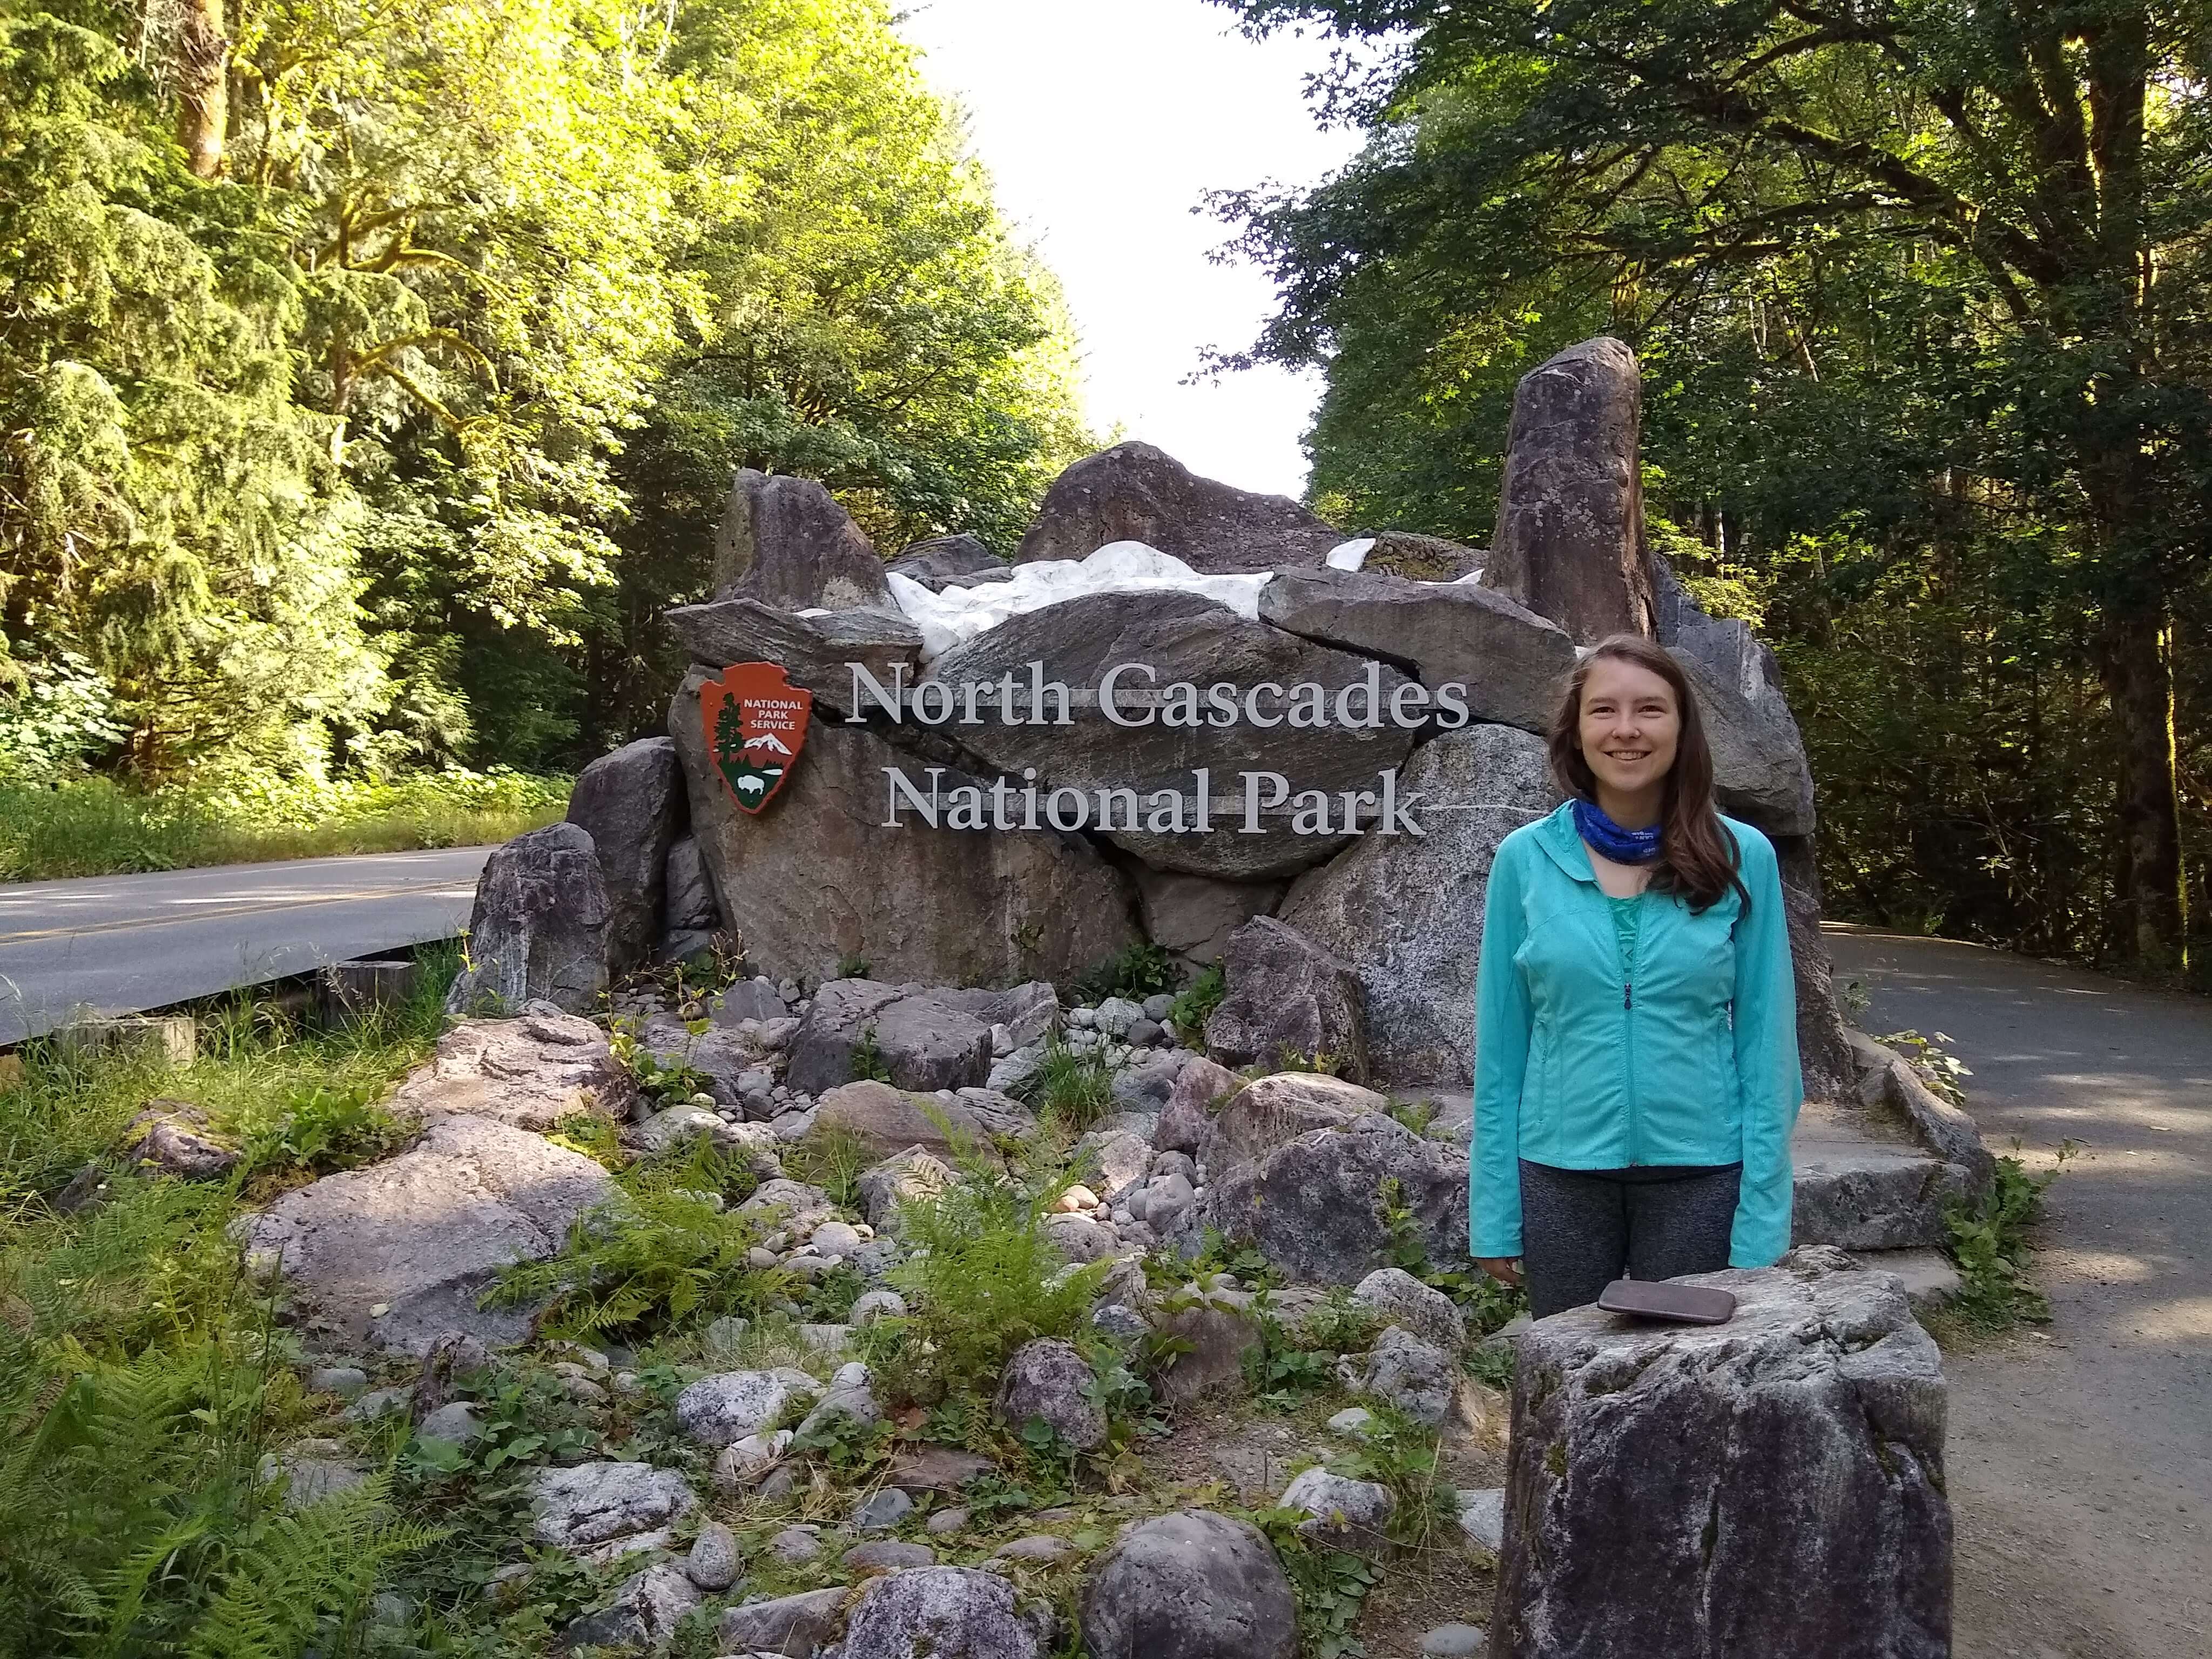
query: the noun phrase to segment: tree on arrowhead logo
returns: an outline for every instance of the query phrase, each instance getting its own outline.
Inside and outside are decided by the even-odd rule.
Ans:
[[[730,665],[718,680],[709,681],[701,690],[701,707],[706,739],[715,767],[738,806],[749,814],[758,814],[785,783],[802,750],[810,718],[812,692],[790,685],[785,669],[775,664],[754,662]]]

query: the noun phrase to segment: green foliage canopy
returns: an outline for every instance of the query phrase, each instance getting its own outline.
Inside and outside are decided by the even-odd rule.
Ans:
[[[0,0],[0,272],[12,297],[0,334],[0,748],[25,754],[37,687],[39,755],[100,755],[119,720],[133,769],[159,778],[197,766],[307,770],[451,759],[570,763],[646,725],[664,689],[653,616],[704,588],[708,532],[735,465],[821,477],[885,538],[972,528],[1007,538],[1049,475],[1080,447],[1068,332],[1050,276],[1010,237],[950,111],[923,88],[880,0],[701,0],[667,7],[532,0],[251,0],[230,15],[223,121],[208,129],[178,8],[124,8],[92,0]]]
[[[1478,538],[1486,534],[1514,379],[1563,343],[1604,330],[1627,337],[1644,360],[1655,535],[1762,610],[1815,714],[1808,722],[1829,800],[1862,799],[1871,757],[1855,746],[1893,694],[1956,718],[1915,736],[1911,837],[1869,849],[1827,844],[1827,868],[1847,885],[1942,846],[1935,882],[1880,902],[2008,938],[2176,965],[2187,942],[2182,795],[2203,814],[2187,712],[2202,673],[2185,636],[2204,613],[2212,401],[2205,356],[2212,142],[2203,93],[2212,15],[2202,3],[1960,4],[1932,0],[1550,0],[1449,6],[1425,0],[1227,0],[1256,28],[1303,21],[1370,41],[1328,88],[1337,114],[1369,125],[1366,153],[1315,191],[1226,200],[1284,296],[1258,356],[1328,365],[1330,391],[1314,433],[1318,494],[1356,519]],[[1913,684],[1869,685],[1845,653],[1896,650]],[[2100,728],[2088,769],[2049,728],[2084,720]]]

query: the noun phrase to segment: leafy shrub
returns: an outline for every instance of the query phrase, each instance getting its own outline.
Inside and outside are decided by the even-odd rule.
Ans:
[[[2057,1168],[2040,1176],[2031,1176],[2017,1156],[1997,1158],[1991,1191],[1973,1206],[1955,1203],[1947,1209],[1948,1250],[1961,1273],[1962,1285],[1949,1310],[1980,1330],[2002,1330],[2019,1322],[2044,1323],[2051,1317],[2047,1299],[2029,1279],[2032,1253],[2027,1234],[2042,1216],[2045,1193],[2060,1171]],[[2070,1140],[2060,1148],[2061,1165],[2076,1149]]]
[[[900,1225],[909,1251],[893,1275],[911,1309],[899,1358],[908,1393],[927,1404],[968,1388],[988,1387],[1016,1349],[1033,1339],[1073,1337],[1112,1264],[1107,1261],[1068,1269],[1045,1230],[1052,1182],[1018,1183],[975,1160],[964,1160],[961,1178],[939,1194],[901,1204]]]
[[[1329,1461],[1329,1471],[1348,1478],[1380,1484],[1390,1491],[1395,1501],[1388,1529],[1392,1540],[1412,1549],[1425,1547],[1439,1527],[1453,1525],[1455,1490],[1442,1480],[1435,1431],[1388,1406],[1373,1405],[1357,1448]]]
[[[381,1086],[358,1083],[343,1088],[316,1082],[295,1087],[273,1117],[253,1127],[246,1135],[240,1159],[241,1176],[247,1181],[283,1169],[321,1174],[370,1161],[395,1148],[408,1138],[410,1130],[376,1104]]]
[[[1940,1030],[1926,1036],[1915,1030],[1909,1029],[1885,1035],[1877,1041],[1902,1052],[1911,1067],[1932,1091],[1953,1106],[1964,1109],[1966,1103],[1962,1079],[1972,1075],[1972,1072],[1941,1046],[1953,1040]]]
[[[890,1071],[878,1043],[875,1024],[870,1021],[862,1027],[852,1056],[852,1069],[854,1080],[872,1080],[889,1084],[891,1080]]]
[[[1115,996],[1139,1002],[1153,995],[1176,991],[1184,978],[1181,963],[1172,952],[1156,944],[1139,942],[1129,946],[1079,980],[1074,989],[1079,1004],[1094,1004]]]
[[[674,1064],[665,1063],[660,1054],[641,1040],[637,1021],[620,1016],[612,1021],[609,1041],[612,1056],[629,1071],[640,1090],[665,1105],[680,1103],[704,1089],[709,1080],[704,1073],[688,1064],[696,1041],[711,1028],[711,1020],[698,1017],[684,1022],[688,1038],[682,1055]]]
[[[1387,1108],[1388,1115],[1418,1136],[1426,1137],[1437,1115],[1437,1109],[1434,1101],[1408,1102],[1392,1097]]]
[[[1315,1659],[1356,1659],[1366,1650],[1353,1632],[1368,1595],[1382,1579],[1379,1569],[1358,1556],[1310,1543],[1297,1529],[1310,1517],[1304,1510],[1275,1507],[1258,1510],[1247,1516],[1273,1543],[1293,1588],[1302,1648]]]
[[[1219,961],[1207,965],[1192,983],[1177,995],[1169,1019],[1186,1044],[1195,1047],[1202,1042],[1205,1024],[1224,999],[1227,992],[1225,971]]]
[[[1082,1133],[1114,1113],[1113,1073],[1100,1049],[1074,1050],[1055,1041],[1048,1043],[1043,1060],[1017,1091],[1024,1101],[1066,1127]]]
[[[861,1206],[858,1178],[878,1161],[866,1143],[850,1129],[835,1126],[816,1129],[802,1139],[782,1148],[779,1158],[788,1177],[819,1188],[841,1208],[854,1211]]]

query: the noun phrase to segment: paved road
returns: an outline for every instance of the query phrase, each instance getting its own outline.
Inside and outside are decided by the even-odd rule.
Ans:
[[[490,848],[339,857],[0,886],[0,1045],[52,1030],[81,1011],[115,1014],[153,1008],[310,970],[323,963],[351,959],[458,933],[466,923],[478,874]]]
[[[1948,1468],[1957,1536],[1957,1653],[1960,1659],[2195,1659],[2212,1653],[2212,1003],[1969,945],[1852,929],[1830,930],[1839,981],[1858,976],[1873,994],[1869,1029],[1941,1030],[1971,1071],[1968,1101],[1993,1151],[2018,1149],[2030,1167],[2049,1168],[2062,1141],[2081,1145],[2051,1192],[2040,1262],[2055,1313],[2051,1327],[1946,1358],[1953,1389]]]

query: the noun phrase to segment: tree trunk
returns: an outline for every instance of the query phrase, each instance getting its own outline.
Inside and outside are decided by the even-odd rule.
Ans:
[[[225,33],[222,0],[182,0],[175,68],[179,94],[178,134],[193,174],[205,180],[217,177],[222,168],[228,118],[228,51],[230,43]]]
[[[2110,605],[2097,638],[2098,665],[2111,705],[2118,737],[2119,823],[2124,884],[2120,896],[2128,955],[2142,966],[2176,971],[2186,969],[2186,903],[2178,788],[2172,625],[2163,603],[2153,600],[2131,605]]]

